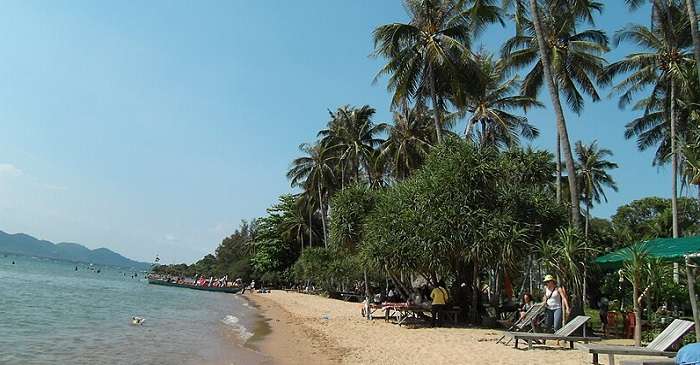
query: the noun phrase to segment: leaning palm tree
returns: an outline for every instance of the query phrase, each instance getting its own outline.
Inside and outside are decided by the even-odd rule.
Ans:
[[[320,131],[318,135],[321,139],[321,143],[328,149],[335,152],[339,164],[337,170],[341,170],[341,189],[345,184],[345,180],[349,177],[344,175],[346,171],[351,173],[352,182],[360,181],[362,171],[369,172],[370,164],[376,147],[384,141],[377,136],[383,131],[383,125],[375,125],[371,120],[376,110],[367,105],[358,108],[345,105],[339,108],[334,112],[330,112],[330,120],[326,129]]]
[[[466,138],[476,138],[481,145],[496,145],[510,148],[519,144],[519,135],[530,141],[539,135],[538,129],[529,123],[526,117],[514,114],[513,111],[518,109],[525,111],[530,108],[543,107],[534,97],[521,95],[517,92],[520,86],[520,79],[516,76],[508,78],[505,70],[506,66],[504,62],[493,60],[492,55],[478,55],[476,59],[482,73],[482,82],[474,94],[459,94],[453,95],[453,103],[459,107],[462,115],[470,114],[465,133]],[[481,126],[480,131],[474,133],[474,126]]]
[[[619,106],[624,107],[630,103],[636,95],[651,88],[651,96],[636,104],[637,108],[645,108],[644,117],[633,122],[633,129],[628,128],[628,138],[636,134],[648,140],[658,138],[659,135],[642,134],[649,122],[658,121],[659,116],[667,120],[664,124],[668,125],[668,142],[670,146],[669,156],[672,166],[672,192],[673,236],[678,238],[677,209],[678,152],[676,147],[678,134],[677,101],[677,93],[688,67],[692,65],[693,59],[688,50],[691,43],[688,19],[684,11],[675,4],[671,3],[661,8],[655,1],[651,27],[639,25],[631,25],[616,33],[614,41],[616,45],[624,41],[629,41],[644,49],[630,54],[623,59],[608,66],[599,79],[604,83],[611,83],[616,76],[623,75],[626,76],[613,87],[613,91],[620,94]],[[660,114],[652,114],[659,111],[660,104],[662,106]],[[638,143],[641,148],[645,146]]]
[[[581,12],[564,13],[548,11],[557,2],[553,0],[545,3],[549,6],[541,10],[537,0],[530,0],[530,21],[524,20],[522,31],[506,42],[502,49],[503,56],[511,67],[518,68],[534,65],[524,79],[522,86],[523,94],[535,97],[543,85],[547,85],[556,116],[557,134],[557,152],[558,166],[561,166],[560,151],[563,152],[566,167],[571,200],[572,218],[574,225],[579,226],[578,192],[576,187],[574,162],[560,95],[564,95],[569,106],[575,113],[580,113],[584,104],[582,93],[589,95],[594,102],[600,99],[595,86],[596,77],[606,64],[602,54],[607,51],[607,36],[600,30],[577,31],[576,26]],[[558,169],[557,178],[557,201],[561,200],[561,173]]]
[[[614,191],[618,191],[617,185],[613,178],[608,174],[608,170],[619,168],[617,164],[606,159],[614,154],[611,150],[603,148],[599,148],[596,140],[586,146],[579,140],[575,146],[577,158],[577,172],[578,186],[581,190],[585,207],[585,237],[588,238],[590,217],[590,209],[594,202],[599,203],[603,200],[607,203],[607,197],[605,193],[605,188],[609,188]]]
[[[436,135],[431,114],[423,108],[418,107],[394,113],[393,123],[386,125],[387,137],[381,148],[381,157],[386,163],[392,177],[397,180],[402,180],[408,177],[421,166],[431,149],[436,143]]]
[[[442,142],[443,114],[446,108],[446,94],[451,84],[457,87],[474,84],[462,82],[464,77],[474,75],[476,71],[470,60],[470,37],[469,16],[465,15],[463,8],[464,1],[444,0],[405,0],[405,7],[411,19],[409,23],[393,23],[380,26],[373,31],[375,48],[374,55],[384,57],[388,62],[378,73],[375,81],[382,76],[389,76],[388,89],[393,92],[392,106],[397,107],[407,99],[420,100],[429,98],[432,105],[437,143]],[[484,20],[483,16],[475,19]]]
[[[329,194],[328,193],[333,184],[334,175],[337,157],[332,149],[322,144],[308,145],[310,144],[303,144],[298,147],[305,155],[294,160],[290,169],[287,174],[287,177],[291,182],[292,187],[298,187],[303,189],[309,200],[317,199],[316,203],[321,215],[324,244],[327,246],[326,209],[326,200]]]

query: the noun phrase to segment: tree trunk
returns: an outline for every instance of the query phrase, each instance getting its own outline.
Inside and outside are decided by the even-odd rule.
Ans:
[[[470,310],[471,317],[474,324],[479,324],[479,312],[478,307],[481,293],[480,286],[479,275],[479,271],[478,267],[477,260],[473,260],[473,285],[472,302]]]
[[[697,299],[695,291],[695,268],[692,263],[689,257],[686,257],[686,269],[689,293],[689,297],[691,304],[695,326],[696,339],[700,339],[700,320],[698,312]]]
[[[368,282],[368,277],[366,268],[365,267],[363,271],[364,279],[365,293],[366,297],[365,304],[365,309],[366,317],[367,319],[371,319],[371,314],[369,306],[370,300],[370,294]]]
[[[673,79],[671,79],[671,99],[670,103],[671,145],[672,171],[672,210],[673,238],[679,238],[677,203],[677,188],[678,160],[676,142],[676,129],[675,106],[675,83]]]
[[[465,138],[468,139],[469,139],[471,132],[472,129],[476,122],[477,121],[469,120],[465,131]]]
[[[580,228],[580,210],[577,187],[575,176],[575,169],[572,152],[567,129],[563,111],[557,87],[553,77],[543,30],[538,9],[537,0],[530,0],[530,6],[533,23],[536,32],[545,81],[548,87],[556,117],[557,130],[562,148],[567,171],[569,185],[572,221],[572,226]]]
[[[590,213],[590,209],[589,194],[590,192],[587,187],[587,190],[584,196],[584,204],[586,204],[585,219],[585,227],[584,231],[585,237],[587,240],[589,235]]]
[[[437,142],[440,145],[442,141],[442,128],[441,130],[442,122],[442,118],[441,113],[438,106],[439,106],[437,94],[436,91],[434,70],[431,64],[429,67],[429,76],[430,90],[431,96],[434,112],[434,119],[436,132]]]
[[[309,208],[309,245],[307,246],[312,247],[313,243],[313,220],[312,222],[313,214],[313,210],[311,205]]]
[[[635,346],[640,347],[641,345],[641,310],[639,304],[639,281],[635,272],[635,277],[633,281],[633,306],[634,310],[635,320],[634,336]]]
[[[685,0],[689,21],[690,19],[691,32],[694,48],[694,53],[698,74],[699,82],[700,80],[700,35],[698,31],[698,26],[696,10],[695,5],[695,0]]]
[[[561,188],[562,190],[561,180],[562,176],[561,172],[561,146],[559,134],[557,131],[556,142],[556,200],[557,204],[561,204],[562,200],[561,195]]]
[[[319,208],[320,206],[322,225],[323,231],[324,247],[328,248],[327,237],[325,218],[325,214],[320,185],[319,183],[318,187],[319,204]]]

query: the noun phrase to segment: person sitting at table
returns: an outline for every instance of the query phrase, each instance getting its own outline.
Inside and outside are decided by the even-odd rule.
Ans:
[[[431,327],[435,326],[436,321],[442,321],[439,315],[439,311],[443,311],[449,298],[447,290],[445,288],[445,284],[443,280],[440,280],[437,286],[432,291],[430,296],[432,300],[431,311],[432,316]]]

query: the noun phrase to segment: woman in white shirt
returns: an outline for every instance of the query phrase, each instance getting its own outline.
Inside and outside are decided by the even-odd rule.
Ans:
[[[546,275],[544,279],[545,285],[545,294],[542,301],[545,303],[546,313],[546,325],[555,331],[561,328],[562,324],[563,312],[565,311],[568,317],[570,313],[570,309],[567,296],[566,291],[563,287],[559,287],[555,279],[552,275]]]

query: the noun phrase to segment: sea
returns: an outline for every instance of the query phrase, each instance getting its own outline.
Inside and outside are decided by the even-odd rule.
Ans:
[[[178,364],[195,365],[268,364],[269,359],[256,350],[251,340],[262,323],[254,308],[242,295],[199,291],[148,284],[144,274],[127,269],[20,256],[0,254],[0,365],[86,364],[95,365]],[[134,315],[145,319],[142,325],[133,325],[130,320]]]

